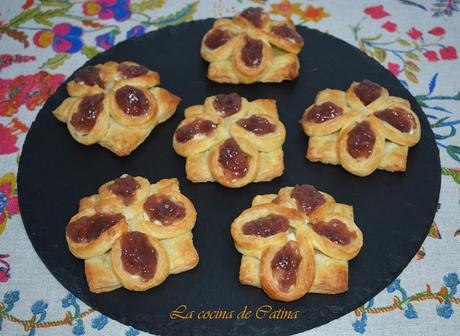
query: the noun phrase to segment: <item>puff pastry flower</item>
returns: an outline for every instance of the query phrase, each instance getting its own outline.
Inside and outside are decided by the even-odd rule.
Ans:
[[[247,84],[257,82],[280,82],[284,80],[292,80],[298,77],[300,65],[297,55],[302,49],[304,44],[302,37],[296,30],[291,20],[277,21],[272,21],[267,13],[261,8],[249,7],[231,19],[219,19],[215,21],[213,28],[204,35],[201,45],[201,56],[210,63],[208,70],[208,78],[213,81],[221,83],[243,83]]]
[[[245,210],[235,219],[231,226],[231,232],[236,248],[242,255],[239,276],[240,283],[261,288],[271,299],[289,302],[299,299],[307,293],[336,294],[345,292],[348,288],[348,262],[358,254],[363,244],[363,235],[355,223],[352,206],[336,203],[332,196],[318,190],[310,185],[300,185],[293,187],[286,187],[279,190],[278,194],[257,195],[253,200],[251,208]]]
[[[53,113],[58,120],[67,124],[68,129],[73,138],[81,144],[88,145],[98,143],[119,156],[127,156],[140,145],[148,136],[156,125],[165,121],[173,115],[180,101],[179,97],[158,86],[160,82],[159,74],[133,62],[106,62],[108,63],[84,67],[76,72],[73,79],[67,83],[67,90],[69,95]]]
[[[421,134],[420,122],[417,116],[411,109],[410,103],[406,100],[398,97],[390,96],[387,90],[381,86],[368,80],[364,80],[358,83],[353,82],[346,92],[329,89],[323,90],[318,93],[314,103],[306,109],[300,122],[305,133],[309,136],[307,157],[310,161],[341,165],[352,174],[359,176],[366,176],[378,169],[394,172],[405,172],[408,153],[408,148],[414,146],[419,142]]]
[[[252,182],[270,181],[284,172],[284,163],[282,146],[285,140],[286,132],[284,126],[279,120],[275,100],[259,99],[251,102],[235,93],[207,97],[203,105],[191,106],[185,110],[185,118],[178,126],[173,137],[173,147],[178,154],[186,158],[186,178],[195,183],[215,181],[227,187],[234,188],[242,187]]]
[[[194,268],[199,263],[199,257],[193,244],[192,230],[196,220],[196,211],[191,201],[180,192],[177,179],[164,179],[154,184],[142,177],[133,177],[125,174],[114,180],[107,182],[99,188],[98,194],[81,199],[78,213],[72,217],[66,227],[66,238],[70,252],[77,258],[84,259],[86,277],[90,292],[97,293],[111,291],[121,287],[136,291],[143,291],[159,285],[171,274],[177,274]]]

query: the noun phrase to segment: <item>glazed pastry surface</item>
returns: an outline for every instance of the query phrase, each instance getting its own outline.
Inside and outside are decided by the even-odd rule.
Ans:
[[[408,149],[419,142],[421,134],[420,121],[407,100],[398,97],[390,96],[387,90],[379,85],[368,80],[364,80],[358,83],[353,82],[346,92],[329,89],[320,91],[316,96],[315,103],[307,108],[300,122],[304,131],[309,137],[308,148],[306,156],[310,161],[341,165],[352,174],[359,176],[366,176],[378,169],[394,172],[406,172]]]
[[[250,7],[230,19],[219,19],[215,21],[213,28],[206,33],[202,40],[201,49],[201,56],[210,63],[208,69],[208,79],[220,83],[243,83],[248,84],[256,82],[280,82],[284,80],[292,80],[298,77],[300,65],[297,55],[303,48],[304,42],[291,20],[277,21],[271,20],[268,14],[264,12],[262,8]]]
[[[82,68],[75,73],[73,80],[67,83],[67,90],[69,95],[53,113],[58,120],[67,124],[67,128],[74,139],[83,145],[91,145],[97,143],[119,156],[127,156],[140,145],[149,135],[156,125],[165,121],[173,115],[180,101],[179,97],[158,86],[160,82],[159,74],[143,66],[133,62],[124,62],[120,63],[110,62]]]
[[[231,226],[231,233],[236,248],[242,255],[239,276],[240,283],[261,288],[271,299],[288,302],[299,299],[308,293],[335,294],[348,291],[348,261],[354,258],[362,248],[363,242],[362,232],[354,222],[353,206],[337,203],[331,195],[320,191],[310,185],[299,185],[294,187],[284,187],[276,194],[258,195],[253,199],[251,208],[245,210],[235,219]]]
[[[284,144],[286,133],[284,126],[279,120],[275,100],[259,99],[251,102],[235,93],[207,97],[203,105],[191,106],[185,110],[185,118],[178,126],[173,137],[173,147],[178,154],[186,158],[186,169],[187,179],[195,183],[204,182],[217,182],[227,187],[238,188],[253,182],[263,182],[270,181],[284,173],[284,163],[282,145]]]
[[[178,180],[174,178],[161,180],[154,184],[142,177],[133,177],[126,174],[102,185],[97,194],[81,199],[78,213],[71,218],[66,228],[66,238],[71,254],[85,261],[85,272],[90,292],[97,293],[111,291],[120,287],[136,291],[143,291],[159,285],[171,274],[177,274],[194,268],[199,263],[199,257],[193,243],[192,231],[196,220],[196,211],[191,201],[180,192]]]

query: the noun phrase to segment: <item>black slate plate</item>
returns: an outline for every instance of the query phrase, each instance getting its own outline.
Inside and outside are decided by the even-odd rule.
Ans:
[[[19,165],[18,182],[21,212],[25,227],[36,251],[53,275],[70,291],[83,301],[111,318],[149,332],[166,335],[238,335],[242,334],[285,335],[299,332],[324,324],[353,310],[377,294],[396,278],[413,257],[425,238],[434,216],[440,190],[440,161],[433,135],[426,118],[414,99],[392,74],[357,49],[328,35],[302,27],[298,29],[307,44],[300,56],[302,66],[299,80],[279,84],[219,85],[206,80],[207,65],[200,57],[199,49],[202,36],[212,25],[213,20],[203,20],[164,29],[121,43],[87,63],[96,64],[111,60],[131,60],[161,72],[163,87],[182,97],[182,103],[172,119],[156,128],[148,139],[130,157],[120,158],[98,145],[88,147],[79,144],[71,138],[64,124],[57,121],[51,113],[67,95],[64,84],[47,102],[29,131]],[[200,256],[200,264],[192,271],[168,278],[160,287],[139,294],[120,289],[110,293],[95,295],[88,291],[83,270],[83,262],[70,255],[65,241],[64,228],[70,218],[77,210],[79,199],[95,193],[100,185],[123,174],[146,176],[152,182],[162,178],[178,177],[184,194],[192,200],[198,210],[198,221],[194,230],[195,244]],[[238,278],[240,256],[235,249],[229,231],[230,222],[243,210],[249,207],[252,198],[258,194],[277,192],[280,187],[308,183],[334,196],[337,201],[354,205],[356,220],[364,235],[364,246],[361,252],[350,264],[349,292],[339,295],[307,295],[297,302],[283,303],[270,301],[260,289],[239,285]],[[345,90],[351,83],[365,78],[380,83],[392,94],[408,99],[421,120],[422,136],[420,143],[409,151],[408,172],[403,174],[378,171],[366,178],[355,177],[339,167],[307,162],[305,158],[307,140],[298,122],[306,106],[310,105],[318,91],[329,87]],[[227,189],[215,183],[192,184],[185,179],[184,160],[173,152],[171,141],[174,130],[183,117],[183,109],[193,104],[201,104],[206,96],[234,91],[250,99],[272,98],[277,100],[280,117],[287,129],[287,139],[284,146],[286,169],[283,176],[269,183],[252,184],[241,189]],[[251,311],[267,303],[275,309],[300,310],[297,320],[250,319],[246,320],[170,320],[170,311],[183,304],[196,311],[217,309],[239,311],[247,305]]]

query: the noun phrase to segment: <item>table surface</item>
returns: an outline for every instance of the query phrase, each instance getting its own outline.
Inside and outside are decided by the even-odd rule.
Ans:
[[[322,0],[312,1],[242,1],[102,0],[82,1],[60,0],[2,0],[0,4],[0,335],[142,335],[146,334],[108,318],[87,306],[65,290],[48,271],[34,251],[23,227],[18,207],[16,187],[17,163],[26,134],[39,109],[65,78],[94,55],[125,39],[169,25],[191,20],[232,15],[245,7],[257,5],[274,15],[288,17],[296,23],[327,32],[357,46],[388,68],[415,96],[429,119],[437,140],[441,158],[442,185],[438,211],[428,236],[414,259],[395,281],[373,299],[350,314],[321,327],[304,333],[308,335],[375,335],[406,334],[423,335],[456,335],[460,324],[458,287],[460,228],[458,217],[460,213],[460,136],[455,133],[460,120],[460,64],[457,51],[460,47],[460,0],[335,2]],[[413,192],[424,192],[422,186]]]

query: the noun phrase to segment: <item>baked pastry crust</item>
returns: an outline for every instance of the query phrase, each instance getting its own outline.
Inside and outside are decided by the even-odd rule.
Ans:
[[[298,196],[294,193],[294,187],[282,187],[277,194],[256,195],[253,199],[251,208],[245,210],[234,220],[231,226],[231,233],[236,248],[242,255],[239,275],[239,279],[242,284],[262,288],[270,298],[282,301],[291,301],[299,299],[307,293],[335,294],[347,291],[348,287],[348,261],[358,254],[363,244],[363,238],[362,233],[354,221],[353,206],[337,203],[331,195],[318,191],[313,186],[303,185],[295,188],[308,188],[309,193],[304,194],[302,201],[314,205],[307,214],[304,207],[305,203],[296,202]],[[297,267],[295,285],[283,291],[280,287],[273,270],[272,262],[274,255],[291,241],[296,241],[302,258]],[[267,216],[283,216],[290,226],[277,230],[269,232],[271,228],[258,226],[259,233],[244,232],[244,228],[247,223],[254,225],[254,220],[267,218]],[[333,221],[340,221],[342,227],[337,231],[329,225],[334,225]],[[326,226],[330,231],[325,232],[315,228],[315,225]],[[345,232],[348,238],[336,239]],[[318,198],[323,200],[315,202]]]
[[[196,211],[191,201],[180,192],[179,183],[176,178],[163,179],[154,184],[142,177],[134,177],[124,174],[120,178],[104,183],[99,189],[97,194],[80,199],[79,212],[70,219],[69,224],[85,216],[89,217],[95,215],[103,214],[120,216],[117,222],[99,233],[94,239],[87,241],[74,241],[66,229],[66,238],[70,250],[75,257],[85,260],[85,272],[90,292],[99,293],[110,291],[122,287],[136,291],[142,291],[159,285],[171,274],[178,274],[192,269],[199,263],[199,257],[193,243],[193,236],[191,232],[195,224],[196,218]],[[146,280],[140,276],[131,274],[126,270],[120,257],[121,239],[127,233],[136,231],[146,236],[156,252],[156,268],[153,278]],[[174,217],[166,224],[157,220],[150,220],[145,205],[150,196],[161,196],[160,201],[165,200],[172,202],[184,210],[179,217]],[[158,211],[167,216],[171,202],[164,205],[160,202],[160,207]],[[161,207],[165,207],[164,212]]]
[[[204,59],[209,62],[208,79],[221,83],[230,83],[234,84],[243,83],[248,84],[256,82],[280,82],[284,80],[292,80],[298,77],[300,65],[297,55],[302,49],[304,44],[302,37],[298,34],[292,21],[288,20],[278,21],[272,21],[268,14],[263,12],[262,8],[248,8],[231,19],[219,19],[215,21],[213,28],[204,35],[201,45],[201,54]],[[249,40],[257,43],[260,50],[260,58],[254,63],[246,64],[242,56]],[[208,43],[212,39],[219,39],[216,35],[221,35],[221,41]]]
[[[417,116],[411,109],[410,103],[406,100],[398,97],[390,96],[387,90],[377,84],[365,80],[359,83],[355,82],[350,85],[346,92],[329,89],[322,90],[316,95],[315,103],[308,107],[300,121],[304,131],[309,137],[306,158],[311,161],[330,164],[341,165],[352,174],[359,176],[366,176],[378,169],[394,172],[402,172],[406,170],[408,148],[414,146],[419,142],[421,134],[420,122]],[[370,155],[358,156],[353,156],[348,149],[348,143],[350,136],[350,132],[355,131],[363,122],[369,127],[374,138],[370,150]],[[363,83],[370,83],[379,88],[378,96],[372,97],[373,101],[363,103],[356,93],[356,88]],[[309,116],[314,108],[331,103],[341,109],[341,114],[331,115],[315,120]],[[381,115],[386,113],[386,117]]]
[[[67,124],[68,129],[74,139],[84,145],[91,145],[97,143],[113,152],[119,156],[127,156],[140,145],[149,135],[156,125],[165,121],[173,115],[181,99],[166,90],[159,87],[160,77],[158,73],[141,66],[136,63],[127,61],[120,63],[111,61],[93,67],[89,66],[79,70],[74,79],[67,83],[67,90],[70,97],[64,100],[61,104],[53,113],[58,120]],[[133,113],[126,112],[137,104],[137,100],[128,99],[127,108],[123,108],[117,103],[116,94],[129,88],[146,98],[139,99],[143,104],[145,111]],[[85,100],[98,95],[103,95],[101,112],[95,112],[97,106],[87,104],[83,106]],[[97,72],[95,81],[92,76],[87,82],[79,80],[78,73],[90,69]],[[74,121],[79,118],[87,118],[95,121],[93,126],[82,127]],[[123,67],[141,69],[138,73],[134,72],[128,76],[122,71]],[[79,117],[78,113],[80,109],[89,111],[87,117]]]
[[[251,102],[235,93],[226,95],[219,95],[206,98],[204,104],[189,107],[184,111],[185,118],[177,127],[173,140],[173,147],[178,154],[186,158],[186,178],[195,183],[204,182],[217,182],[227,187],[234,188],[242,187],[252,182],[266,182],[282,175],[284,171],[284,160],[282,147],[286,136],[286,129],[279,119],[275,100],[259,99]],[[219,161],[221,148],[229,138],[233,138],[240,148],[248,158],[247,172],[242,177],[235,177],[229,174]],[[177,134],[184,128],[197,123],[198,122],[207,122],[213,125],[207,133],[197,133],[183,141],[179,141]],[[252,118],[261,118],[262,122],[268,123],[271,128],[268,133],[254,132],[249,128],[242,127],[241,122]],[[226,114],[216,108],[215,104],[216,100],[229,98],[230,97],[238,101],[239,109],[235,108],[232,114]]]
[[[100,293],[112,291],[121,287],[122,285],[117,277],[114,272],[112,267],[112,263],[111,252],[104,253],[106,254],[95,257],[89,259],[85,259],[85,273],[88,285],[91,292],[96,293]]]

